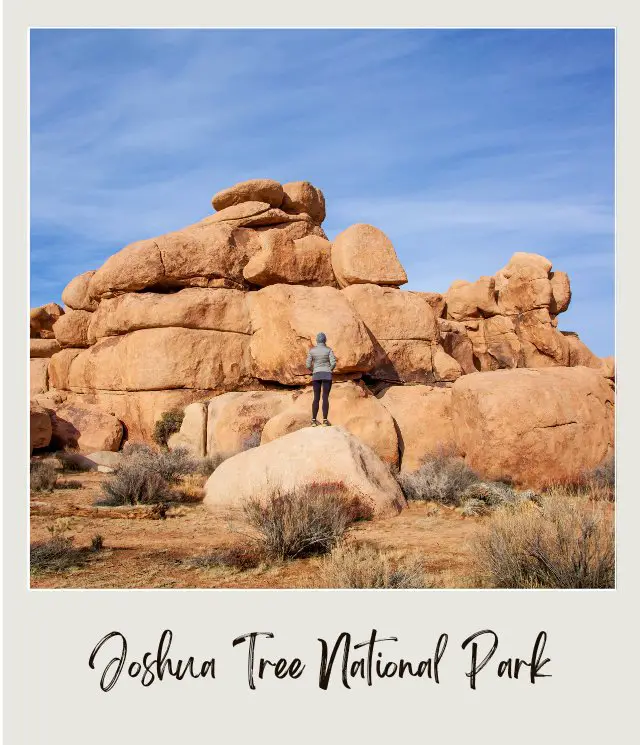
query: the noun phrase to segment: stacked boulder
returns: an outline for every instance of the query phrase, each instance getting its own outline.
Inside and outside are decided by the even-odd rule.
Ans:
[[[338,359],[331,400],[331,421],[344,435],[327,439],[332,449],[348,448],[356,477],[373,457],[387,467],[414,469],[425,455],[450,444],[482,470],[484,466],[474,439],[500,410],[501,399],[513,407],[527,407],[550,386],[559,398],[548,401],[547,416],[515,417],[526,431],[505,430],[520,438],[532,430],[541,431],[538,462],[549,463],[539,454],[568,445],[562,428],[582,454],[554,474],[593,464],[612,447],[613,364],[595,357],[576,336],[557,330],[557,317],[570,303],[569,279],[542,256],[517,253],[496,276],[454,283],[446,294],[400,290],[408,278],[387,235],[371,225],[354,224],[329,241],[322,228],[326,206],[323,193],[309,182],[280,183],[256,178],[217,192],[212,201],[215,212],[192,226],[128,245],[95,270],[72,279],[61,296],[66,308],[50,326],[56,348],[46,360],[48,396],[61,397],[51,410],[58,417],[62,408],[101,412],[122,426],[120,437],[148,440],[161,413],[178,408],[185,411],[182,429],[169,440],[170,447],[187,447],[200,456],[221,456],[244,467],[234,456],[255,457],[275,441],[295,444],[318,434],[312,430],[299,434],[309,423],[311,377],[304,361],[317,332],[324,331]],[[524,481],[538,479],[530,466],[515,474]],[[110,447],[78,443],[78,448],[116,449],[115,436]],[[552,448],[543,430],[557,428]],[[550,422],[561,411],[566,421]],[[487,425],[497,435],[502,424]],[[577,445],[586,436],[593,445]],[[486,466],[493,474],[501,465]]]
[[[613,378],[613,362],[611,358],[604,360],[593,354],[574,332],[558,331],[558,315],[568,309],[571,298],[570,282],[566,273],[552,270],[552,264],[544,256],[519,252],[514,254],[508,264],[493,276],[484,276],[474,282],[457,281],[452,284],[445,296],[445,310],[439,323],[444,346],[455,356],[456,350],[463,346],[466,354],[471,350],[471,358],[476,369],[482,371],[523,367],[527,368],[585,366],[599,370],[608,378]]]

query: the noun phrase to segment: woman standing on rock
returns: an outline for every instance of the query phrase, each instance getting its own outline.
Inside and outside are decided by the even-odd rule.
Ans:
[[[312,382],[314,394],[312,408],[312,426],[318,426],[317,416],[319,407],[320,393],[322,389],[322,402],[323,426],[328,426],[329,395],[332,384],[332,372],[336,365],[336,359],[332,349],[326,345],[326,335],[322,331],[315,336],[317,344],[309,350],[306,362],[307,368],[312,371]]]

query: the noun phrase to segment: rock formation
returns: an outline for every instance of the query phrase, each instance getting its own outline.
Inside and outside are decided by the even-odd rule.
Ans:
[[[313,445],[314,437],[326,438],[337,463],[347,463],[361,446],[386,468],[417,469],[425,456],[443,447],[456,449],[481,472],[538,484],[543,476],[567,478],[596,463],[613,446],[613,360],[596,357],[574,333],[558,330],[558,316],[570,306],[570,279],[539,254],[517,253],[495,275],[453,283],[445,294],[400,290],[408,279],[388,236],[372,225],[347,226],[331,243],[321,227],[327,210],[322,192],[310,183],[253,179],[220,191],[211,199],[215,212],[199,222],[168,234],[131,243],[109,258],[102,266],[73,278],[61,294],[66,310],[54,303],[31,310],[32,447],[71,445],[86,452],[118,449],[123,439],[150,439],[156,421],[165,410],[186,409],[181,429],[168,444],[243,464],[263,463],[265,448],[286,458],[286,443]],[[311,378],[305,364],[307,350],[322,329],[337,357],[330,417],[342,434],[300,433],[309,420]],[[241,479],[227,464],[218,479]],[[52,420],[49,441],[42,423],[42,409]]]

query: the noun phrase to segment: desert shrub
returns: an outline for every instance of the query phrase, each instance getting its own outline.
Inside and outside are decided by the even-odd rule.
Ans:
[[[591,471],[587,473],[587,478],[601,485],[609,488],[613,490],[615,487],[615,456],[613,455],[606,459],[598,466]]]
[[[536,499],[536,493],[531,490],[523,491],[518,491],[510,484],[502,481],[490,482],[479,481],[470,485],[460,494],[459,498],[462,514],[469,515],[476,515],[485,514],[495,508],[510,505],[515,505],[527,500]]]
[[[95,503],[101,506],[115,506],[164,503],[170,500],[171,494],[167,481],[156,471],[151,468],[144,462],[134,459],[122,464],[118,471],[100,485],[105,497]]]
[[[433,583],[427,577],[418,557],[399,557],[394,560],[390,555],[366,544],[340,546],[324,559],[318,583],[323,587],[358,589],[415,589],[432,587]]]
[[[481,572],[492,586],[503,588],[608,588],[614,586],[615,566],[614,527],[612,518],[605,505],[578,498],[566,492],[562,497],[557,493],[553,496],[546,494],[539,497],[536,505],[532,502],[522,503],[511,509],[499,509],[490,517],[486,531],[477,538],[475,547]]]
[[[157,473],[167,482],[175,482],[179,477],[198,471],[198,460],[193,458],[188,450],[184,448],[177,448],[173,450],[161,450],[145,445],[136,444],[133,448],[124,451],[123,466],[127,466],[134,463]]]
[[[81,566],[87,561],[87,551],[75,547],[71,538],[56,535],[48,541],[35,542],[30,545],[30,572],[62,571]]]
[[[157,449],[143,442],[135,441],[127,441],[122,448],[122,455],[126,458],[130,458],[139,455],[151,455],[157,452]]]
[[[204,484],[205,478],[200,474],[187,474],[182,478],[175,491],[179,496],[181,502],[201,502],[204,496]]]
[[[471,485],[479,480],[478,476],[461,458],[444,453],[427,457],[419,469],[412,473],[401,473],[397,480],[407,500],[424,500],[459,506],[461,494]]]
[[[85,472],[91,470],[93,466],[86,457],[85,457],[78,451],[71,448],[68,448],[64,450],[55,452],[55,456],[60,462],[64,473],[71,472],[69,473]]]
[[[78,481],[70,480],[65,480],[63,481],[58,481],[55,486],[56,489],[78,489],[82,488],[82,483]]]
[[[57,474],[53,463],[39,460],[32,460],[30,464],[30,490],[36,492],[51,491],[55,488],[57,480]]]
[[[207,569],[223,567],[237,569],[241,571],[257,567],[261,562],[261,557],[259,552],[243,547],[233,547],[213,550],[205,554],[193,557],[187,560],[186,564],[190,567]]]
[[[91,543],[90,550],[94,552],[98,552],[104,548],[104,542],[102,534],[95,534],[92,538]]]
[[[463,500],[460,509],[461,514],[465,516],[479,516],[487,514],[492,510],[484,500],[473,497],[470,497]]]
[[[173,482],[178,478],[185,475],[195,473],[198,468],[198,461],[194,459],[188,450],[183,448],[176,448],[178,449],[161,452],[156,452],[154,456],[150,458],[149,467],[156,471],[160,476],[168,482]]]
[[[273,495],[265,504],[254,498],[244,505],[245,518],[257,534],[257,544],[266,557],[273,559],[289,559],[329,552],[341,541],[349,527],[356,519],[367,513],[364,508],[358,510],[358,502],[344,497],[340,491],[332,486],[311,484],[294,492],[281,492]]]
[[[179,431],[184,418],[184,411],[180,410],[174,410],[163,412],[159,420],[156,421],[152,437],[155,443],[166,448],[169,437],[173,434]]]
[[[216,454],[201,458],[198,463],[196,472],[204,476],[210,476],[226,458],[221,454]]]

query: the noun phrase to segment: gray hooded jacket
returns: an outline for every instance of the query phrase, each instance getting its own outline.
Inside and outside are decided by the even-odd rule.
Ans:
[[[306,367],[313,372],[313,380],[331,380],[332,376],[332,372],[336,366],[336,359],[332,349],[325,344],[320,343],[310,349],[307,356]]]

